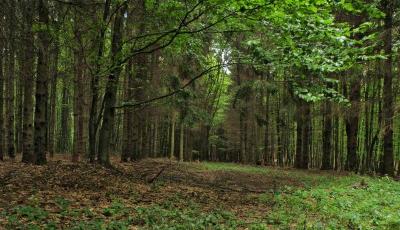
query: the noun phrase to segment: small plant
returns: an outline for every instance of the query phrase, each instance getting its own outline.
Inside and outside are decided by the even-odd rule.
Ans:
[[[14,207],[14,212],[15,212],[17,216],[26,218],[30,221],[38,221],[46,219],[48,216],[48,212],[39,207],[35,207],[22,205],[15,208]]]
[[[62,197],[57,197],[55,200],[56,204],[61,210],[65,210],[68,209],[69,205],[70,207],[71,202],[68,200]]]
[[[108,217],[113,216],[118,214],[122,214],[122,215],[126,213],[125,207],[121,202],[116,200],[112,202],[111,206],[103,209],[103,215]]]
[[[189,229],[234,229],[237,227],[238,223],[234,216],[230,213],[222,211],[216,211],[209,213],[203,213],[194,208],[182,209],[175,208],[169,205],[161,206],[156,205],[156,206],[137,208],[137,216],[134,223],[136,223],[150,229],[174,229],[178,230],[180,229],[184,230]]]

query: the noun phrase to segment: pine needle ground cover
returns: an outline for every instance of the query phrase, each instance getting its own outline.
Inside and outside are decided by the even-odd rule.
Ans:
[[[62,159],[51,161],[47,166],[34,166],[8,162],[0,165],[0,229],[197,229],[400,229],[400,183],[388,178],[374,178],[328,172],[312,171],[246,166],[224,163],[178,163],[161,159],[122,164],[114,161],[115,168],[107,169],[100,166],[82,163],[73,164]]]

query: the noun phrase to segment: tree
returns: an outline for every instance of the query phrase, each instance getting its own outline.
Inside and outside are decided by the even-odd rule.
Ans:
[[[74,145],[72,157],[72,161],[75,162],[79,161],[80,157],[84,155],[86,146],[85,147],[84,131],[85,133],[84,120],[84,107],[85,103],[84,88],[84,76],[86,71],[84,64],[84,43],[82,34],[81,30],[86,28],[82,28],[83,20],[80,12],[75,12],[74,23],[74,36],[76,40],[77,48],[74,49],[74,88],[74,134],[73,141]]]
[[[104,103],[104,110],[102,127],[101,127],[99,135],[99,162],[104,165],[109,166],[110,162],[109,158],[110,150],[111,132],[113,131],[115,123],[115,111],[117,91],[117,86],[122,67],[117,65],[108,78],[107,85],[105,90]],[[124,21],[123,21],[126,8],[126,3],[124,6],[120,8],[116,14],[114,21],[111,49],[112,54],[111,61],[116,64],[122,49],[122,34]]]
[[[33,20],[34,6],[34,2],[27,0],[29,1],[21,1],[19,5],[21,9],[23,17],[22,37],[23,51],[21,66],[20,66],[24,81],[23,100],[23,124],[22,137],[23,141],[22,148],[23,155],[22,158],[22,162],[27,163],[34,163],[33,140],[33,105],[34,73],[34,35],[32,30]]]
[[[4,71],[3,65],[4,45],[5,45],[4,26],[4,16],[5,12],[2,8],[0,11],[1,18],[0,19],[0,161],[4,161],[4,145],[5,141],[4,124],[4,94],[4,74],[3,69]]]
[[[34,136],[34,142],[35,164],[41,165],[47,163],[46,155],[47,151],[47,116],[46,118],[47,112],[48,94],[49,70],[49,47],[50,43],[49,30],[49,14],[47,2],[46,0],[39,0],[37,7],[39,18],[40,30],[38,34],[39,42],[38,53],[37,70],[38,74],[36,80],[36,96],[35,94],[36,101],[35,108],[34,125],[35,129]]]
[[[101,59],[103,58],[105,38],[106,29],[105,24],[106,26],[110,11],[111,0],[106,0],[104,7],[103,15],[102,20],[102,24],[100,25],[98,33],[96,37],[96,45],[97,51],[94,62],[95,68],[91,76],[91,93],[92,97],[91,100],[91,104],[89,118],[89,158],[91,162],[95,162],[96,152],[97,134],[99,123],[98,105],[99,97],[99,80],[101,69]]]
[[[383,161],[382,172],[383,174],[394,175],[394,165],[393,142],[393,120],[394,112],[392,87],[393,75],[392,37],[393,25],[394,1],[390,0],[382,0],[383,12],[385,13],[384,24],[384,35],[383,39],[384,43],[384,52],[387,57],[384,63],[384,69],[383,104],[383,114],[384,120],[383,125]]]
[[[13,42],[15,39],[15,28],[16,26],[14,18],[16,17],[15,12],[16,10],[15,1],[10,1],[8,5],[9,6],[8,10],[8,14],[6,16],[8,27],[8,31],[7,29],[9,40],[7,48],[8,53],[7,58],[7,81],[6,86],[7,92],[6,90],[7,100],[6,108],[7,120],[7,129],[8,133],[7,138],[7,152],[9,157],[13,159],[15,158],[15,138],[14,133],[15,129],[15,125],[14,121],[15,117],[15,108],[14,104],[15,100],[15,42]]]

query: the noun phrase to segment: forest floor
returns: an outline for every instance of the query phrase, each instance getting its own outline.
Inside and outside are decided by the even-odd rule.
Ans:
[[[299,170],[249,166],[227,163],[179,163],[163,159],[150,159],[132,163],[119,163],[117,159],[113,160],[114,169],[107,169],[100,166],[83,163],[74,164],[58,156],[44,166],[34,166],[10,161],[0,163],[0,229],[166,229],[338,229],[400,229],[400,183],[388,178],[372,178],[343,173]]]

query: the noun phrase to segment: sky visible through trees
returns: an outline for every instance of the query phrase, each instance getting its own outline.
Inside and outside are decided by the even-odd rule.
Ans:
[[[0,5],[0,159],[0,167],[10,162],[22,162],[28,165],[45,165],[61,155],[76,164],[84,162],[109,168],[115,168],[115,159],[122,163],[135,162],[150,158],[166,158],[180,162],[225,162],[285,168],[328,170],[332,172],[351,172],[363,175],[378,175],[396,177],[400,174],[400,96],[400,2],[396,0],[89,0],[1,0]]]

